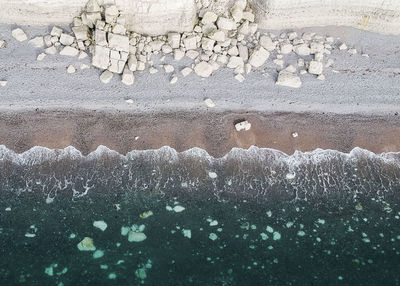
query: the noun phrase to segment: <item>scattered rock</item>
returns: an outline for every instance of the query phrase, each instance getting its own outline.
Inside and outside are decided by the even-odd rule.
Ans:
[[[202,61],[194,67],[194,70],[197,75],[204,78],[208,77],[212,74],[213,70],[212,66],[208,63],[204,61]]]
[[[147,236],[143,233],[141,232],[129,231],[128,236],[128,241],[131,242],[141,242],[147,239]]]
[[[60,40],[59,40],[61,44],[67,46],[72,45],[74,41],[74,37],[64,33],[62,33],[60,37]]]
[[[122,83],[124,83],[126,85],[132,85],[134,82],[135,78],[133,73],[129,68],[125,67],[122,74]]]
[[[251,55],[249,59],[249,64],[253,65],[252,66],[257,68],[258,67],[262,66],[269,57],[269,53],[267,50],[260,46],[257,46],[259,47],[255,48]]]
[[[67,69],[67,73],[71,74],[76,72],[76,70],[74,66],[73,65],[69,65]]]
[[[109,83],[113,77],[113,73],[107,70],[105,70],[100,76],[100,80],[105,84]]]
[[[214,102],[211,100],[213,99],[207,98],[204,100],[204,103],[208,106],[206,107],[212,108],[216,106]]]
[[[44,41],[43,37],[36,37],[32,39],[27,42],[32,45],[32,46],[36,48],[40,48],[44,47],[45,44]]]
[[[173,76],[170,81],[170,84],[174,84],[178,81],[178,77],[177,76]]]
[[[178,205],[174,207],[173,210],[174,212],[179,213],[184,211],[186,209],[182,206]]]
[[[101,231],[105,231],[107,227],[107,223],[101,220],[102,221],[95,221],[93,222],[93,226],[101,230]]]
[[[6,48],[7,46],[7,42],[4,40],[0,40],[0,48]]]
[[[243,121],[235,124],[235,127],[236,131],[240,131],[244,130],[246,131],[250,130],[251,126],[251,122],[250,124],[247,120],[245,121]]]
[[[46,56],[46,54],[45,53],[41,53],[37,56],[37,60],[40,61],[42,61]]]
[[[94,245],[93,239],[89,237],[85,237],[82,241],[77,244],[77,248],[81,251],[95,251],[96,249],[96,247]]]
[[[300,77],[293,73],[286,70],[282,70],[284,71],[279,72],[277,81],[276,82],[277,85],[289,87],[294,88],[300,88],[302,84]]]
[[[55,26],[54,26],[51,31],[50,35],[53,36],[60,37],[62,33],[62,29]]]
[[[78,56],[79,52],[79,50],[70,46],[66,46],[60,51],[60,55],[66,56],[70,56],[73,57]]]
[[[183,76],[184,77],[188,76],[191,72],[192,73],[193,70],[191,68],[187,67],[183,69],[182,68],[181,73]]]
[[[238,75],[234,75],[236,76],[234,77],[237,81],[242,82],[245,80],[244,76],[241,74],[236,74]]]
[[[311,74],[319,75],[322,74],[323,70],[323,64],[321,62],[315,61],[311,61],[309,65],[308,72]]]
[[[150,209],[149,211],[146,211],[140,214],[140,218],[144,219],[149,217],[153,215],[153,213]]]
[[[24,31],[22,29],[18,28],[13,30],[12,31],[12,35],[17,41],[22,42],[27,40],[28,38]]]
[[[0,82],[0,86],[5,87],[7,85],[7,81],[5,80],[1,80]]]

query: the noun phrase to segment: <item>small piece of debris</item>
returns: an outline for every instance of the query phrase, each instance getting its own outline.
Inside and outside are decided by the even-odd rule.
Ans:
[[[244,130],[246,131],[250,130],[251,126],[251,123],[250,123],[246,120],[235,124],[236,131],[240,131]]]
[[[40,53],[37,57],[37,61],[42,61],[46,56],[46,54],[44,53]]]
[[[93,239],[89,237],[85,237],[82,241],[77,244],[78,249],[81,251],[95,251],[96,249],[95,245],[94,247]]]
[[[216,106],[215,105],[214,100],[213,102],[211,98],[206,98],[204,101],[204,102],[207,106],[208,107],[212,108]]]
[[[144,241],[147,237],[144,233],[141,232],[129,231],[128,236],[128,241],[131,242],[140,242]]]
[[[105,70],[100,76],[100,80],[105,84],[109,83],[112,79],[113,77],[113,73],[108,70]]]
[[[69,65],[67,69],[67,73],[71,74],[76,72],[76,70],[74,66],[73,65]]]
[[[0,82],[0,86],[5,87],[7,85],[7,81],[5,80],[1,80]]]
[[[149,211],[146,211],[140,214],[140,218],[143,218],[144,219],[149,217],[153,215],[153,213],[150,209]]]
[[[18,28],[13,30],[12,31],[12,35],[17,41],[22,42],[27,40],[28,38],[24,31],[22,29]]]
[[[101,230],[101,231],[105,231],[107,227],[107,223],[101,220],[102,221],[95,221],[93,222],[93,226]]]

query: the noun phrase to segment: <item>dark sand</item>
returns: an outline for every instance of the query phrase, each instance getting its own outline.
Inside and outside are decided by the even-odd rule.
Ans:
[[[400,117],[396,115],[388,116],[344,115],[317,113],[308,114],[290,113],[218,113],[206,112],[200,113],[190,112],[148,114],[144,115],[130,112],[82,111],[35,110],[37,111],[1,112],[0,117],[0,143],[17,152],[23,152],[34,146],[42,146],[50,148],[63,148],[72,145],[86,155],[100,145],[104,145],[123,154],[133,150],[157,149],[163,146],[170,146],[178,151],[182,151],[195,147],[203,148],[211,155],[217,157],[223,156],[234,147],[247,148],[252,145],[280,150],[291,155],[295,150],[311,151],[317,148],[338,150],[344,152],[349,152],[355,147],[364,148],[376,153],[400,151]],[[244,118],[253,124],[251,130],[238,132],[234,129],[234,123]],[[295,139],[292,135],[293,131],[299,134]]]

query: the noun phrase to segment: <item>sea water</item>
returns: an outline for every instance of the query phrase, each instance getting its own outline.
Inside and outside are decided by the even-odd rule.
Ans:
[[[0,145],[0,285],[353,285],[400,285],[400,153],[376,154],[357,148],[347,154],[335,151],[318,149],[312,152],[288,155],[275,150],[252,147],[248,150],[234,149],[222,158],[213,158],[203,150],[195,148],[181,153],[167,147],[158,150],[136,151],[123,155],[103,147],[85,157],[71,146],[60,151],[36,147],[20,155]]]

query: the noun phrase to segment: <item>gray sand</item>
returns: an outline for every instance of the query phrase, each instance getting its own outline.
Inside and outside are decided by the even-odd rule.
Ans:
[[[137,73],[135,85],[128,87],[122,84],[119,76],[115,76],[110,84],[104,85],[99,80],[100,71],[94,68],[79,70],[80,62],[90,65],[90,59],[80,60],[59,55],[47,56],[42,62],[36,61],[36,57],[43,49],[33,49],[27,42],[20,43],[11,38],[11,30],[14,26],[0,25],[0,39],[5,39],[8,43],[8,48],[0,50],[0,80],[7,79],[8,85],[0,88],[1,108],[9,110],[34,109],[58,109],[125,110],[141,113],[168,112],[181,110],[202,111],[206,109],[203,100],[206,96],[211,97],[217,105],[214,111],[252,111],[273,112],[277,111],[298,112],[328,112],[339,113],[392,114],[400,110],[400,36],[388,36],[342,27],[311,28],[299,31],[313,31],[323,35],[330,35],[340,37],[351,47],[368,54],[369,58],[335,50],[331,56],[335,61],[333,68],[341,73],[333,73],[331,68],[325,70],[326,80],[321,82],[311,75],[301,76],[304,86],[299,89],[291,89],[274,85],[277,75],[276,66],[270,60],[264,69],[248,74],[244,83],[240,83],[233,78],[233,71],[226,69],[219,70],[208,79],[201,79],[193,73],[184,79],[179,73],[179,82],[174,85],[169,85],[170,74],[165,74],[161,69],[157,74],[151,75],[147,72]],[[30,38],[48,33],[51,27],[23,27]],[[165,61],[172,63],[177,71],[181,70],[189,61],[176,62],[168,55]],[[66,67],[73,63],[78,71],[74,74],[67,74]],[[133,99],[135,104],[128,104],[124,101],[129,98]],[[293,63],[293,59],[285,62]],[[265,69],[268,75],[263,75]]]

